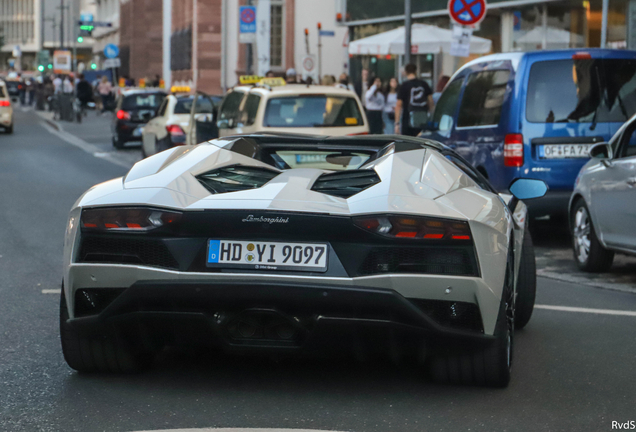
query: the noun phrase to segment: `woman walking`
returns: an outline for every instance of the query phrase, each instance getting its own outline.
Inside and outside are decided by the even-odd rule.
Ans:
[[[111,84],[109,81],[107,76],[103,76],[101,81],[98,86],[98,92],[100,96],[102,103],[102,109],[101,113],[103,113],[111,108],[110,105],[111,104],[112,92],[113,89]]]
[[[396,78],[391,78],[385,91],[385,104],[383,112],[384,129],[384,133],[389,135],[395,133],[395,108],[397,101],[399,90],[399,84]]]
[[[370,87],[365,96],[366,102],[367,116],[369,123],[370,134],[382,134],[383,128],[383,111],[385,104],[385,97],[381,90],[382,83],[380,78],[377,76],[374,80],[369,82]]]

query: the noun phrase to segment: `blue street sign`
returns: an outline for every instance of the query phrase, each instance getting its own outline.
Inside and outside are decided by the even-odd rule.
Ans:
[[[240,25],[240,33],[256,33],[256,6],[241,6],[239,11]]]
[[[92,13],[84,13],[80,14],[80,20],[83,22],[92,22],[94,19],[94,17]]]
[[[334,37],[335,35],[335,31],[321,30],[319,32],[320,36],[325,37]]]
[[[105,46],[104,50],[104,54],[106,58],[110,59],[118,57],[119,53],[119,48],[114,44],[109,44]]]

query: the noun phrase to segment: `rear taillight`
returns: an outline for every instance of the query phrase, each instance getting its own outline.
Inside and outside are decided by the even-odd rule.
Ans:
[[[87,209],[82,211],[81,220],[81,226],[83,230],[108,231],[136,231],[140,232],[147,231],[170,225],[176,223],[181,217],[181,213],[141,208],[104,208],[102,209]]]
[[[354,218],[354,224],[363,229],[386,237],[423,240],[471,240],[472,238],[468,223],[463,221],[444,220],[421,217],[401,216],[365,216]]]
[[[119,110],[116,114],[117,119],[122,120],[130,120],[131,118],[131,117],[130,113],[123,110]]]
[[[186,140],[186,135],[183,129],[178,125],[166,125],[166,129],[170,137],[172,144],[176,146],[184,145]]]
[[[509,134],[505,136],[504,147],[504,165],[507,167],[519,167],[523,166],[524,162],[524,151],[523,136],[520,134]]]
[[[349,136],[353,136],[366,135],[370,134],[367,132],[360,132],[362,133],[358,133],[346,134]]]
[[[576,53],[572,55],[572,59],[577,60],[588,60],[592,58],[591,54],[587,52],[576,52]]]
[[[11,105],[10,102],[11,101],[5,100],[0,100],[0,107],[9,107]]]

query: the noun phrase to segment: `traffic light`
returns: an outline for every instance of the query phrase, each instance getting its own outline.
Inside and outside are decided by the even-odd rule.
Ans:
[[[53,64],[49,63],[47,67],[48,69],[52,69],[53,68]]]
[[[42,72],[46,69],[45,68],[43,65],[39,65],[38,67],[38,71],[41,72]]]
[[[82,43],[84,40],[85,39],[81,36],[78,36],[77,41],[78,43]]]
[[[96,70],[97,68],[97,64],[95,63],[91,63],[91,68],[92,70]]]

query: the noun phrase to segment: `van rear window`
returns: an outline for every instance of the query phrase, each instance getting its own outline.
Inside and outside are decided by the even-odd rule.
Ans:
[[[568,122],[572,123],[601,122],[624,122],[636,112],[636,60],[622,59],[586,59],[576,60],[568,59],[564,60],[537,62],[531,68],[529,79],[526,108],[526,117],[528,121],[538,123]]]

